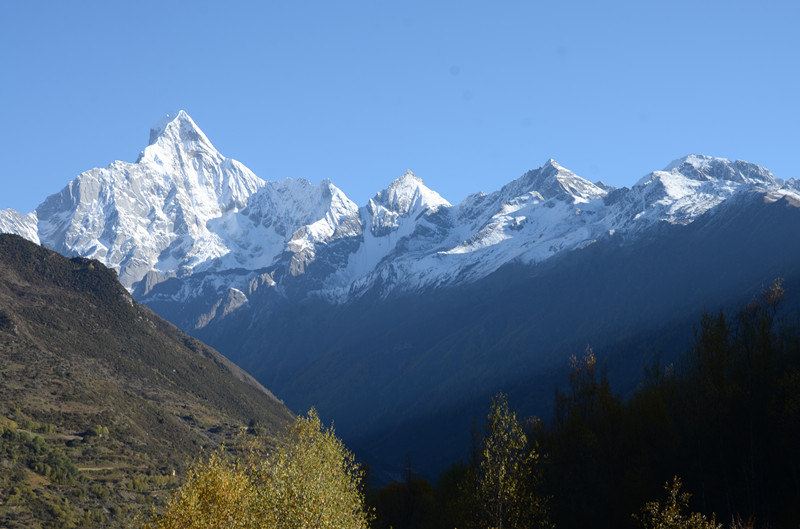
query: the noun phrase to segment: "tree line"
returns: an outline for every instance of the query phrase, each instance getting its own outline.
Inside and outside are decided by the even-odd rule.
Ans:
[[[781,310],[783,284],[778,281],[735,315],[707,314],[699,322],[693,346],[670,365],[654,364],[648,368],[638,389],[626,399],[614,393],[592,350],[573,358],[567,388],[556,393],[552,418],[546,423],[538,419],[518,420],[502,395],[492,401],[482,442],[477,443],[468,461],[452,466],[433,485],[407,471],[405,479],[370,494],[377,513],[377,528],[533,528],[550,527],[582,529],[738,527],[800,527],[800,330]]]

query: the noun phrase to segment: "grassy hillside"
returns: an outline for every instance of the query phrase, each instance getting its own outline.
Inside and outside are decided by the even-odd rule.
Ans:
[[[92,260],[66,258],[12,235],[0,235],[0,474],[0,526],[14,528],[91,526],[122,528],[161,504],[192,461],[224,443],[231,451],[247,439],[248,432],[276,433],[291,419],[288,409],[261,385],[214,350],[189,337],[134,302],[117,281],[115,273]]]

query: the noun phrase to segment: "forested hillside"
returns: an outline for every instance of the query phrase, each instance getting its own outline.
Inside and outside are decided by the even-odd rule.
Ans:
[[[447,470],[433,486],[409,469],[404,479],[372,493],[380,528],[524,527],[595,528],[685,528],[716,527],[710,520],[737,527],[796,527],[800,521],[800,367],[800,330],[796,317],[781,310],[784,288],[780,281],[736,314],[706,314],[698,323],[695,343],[675,363],[651,365],[632,397],[624,399],[615,393],[591,349],[573,358],[567,390],[557,393],[552,420],[518,420],[503,398],[494,400],[485,431],[476,435],[472,458]],[[705,515],[706,523],[697,514],[691,522],[690,510]]]

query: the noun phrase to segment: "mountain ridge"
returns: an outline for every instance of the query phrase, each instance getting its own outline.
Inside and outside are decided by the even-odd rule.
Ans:
[[[95,258],[117,270],[124,285],[146,303],[166,296],[171,287],[157,285],[173,278],[186,282],[183,298],[199,272],[207,287],[209,274],[214,275],[215,292],[199,288],[194,296],[210,310],[212,306],[246,304],[254,286],[271,288],[283,295],[320,296],[340,303],[380,285],[385,294],[479,279],[513,260],[535,263],[591,243],[607,233],[623,232],[633,237],[660,222],[686,224],[740,192],[754,190],[800,200],[798,186],[778,180],[768,169],[746,162],[693,154],[672,161],[664,170],[651,172],[630,187],[615,188],[584,179],[552,159],[491,193],[472,194],[455,206],[426,186],[421,178],[408,170],[360,207],[330,181],[313,184],[302,179],[263,181],[238,161],[224,157],[183,109],[152,129],[149,142],[135,163],[118,162],[80,174],[60,192],[48,198],[28,216],[11,210],[0,211],[0,231],[15,233],[65,254]],[[205,324],[211,320],[204,316],[195,322]]]

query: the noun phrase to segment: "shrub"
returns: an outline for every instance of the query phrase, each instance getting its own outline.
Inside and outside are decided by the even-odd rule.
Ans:
[[[107,437],[110,433],[109,428],[105,426],[99,425],[94,425],[87,430],[85,435],[91,437],[99,437],[97,438]]]
[[[699,513],[686,514],[690,497],[688,493],[681,491],[682,485],[680,478],[674,477],[672,481],[665,484],[666,499],[662,501],[652,501],[647,503],[637,518],[643,529],[721,529],[722,525],[717,524],[714,515],[709,519]]]

